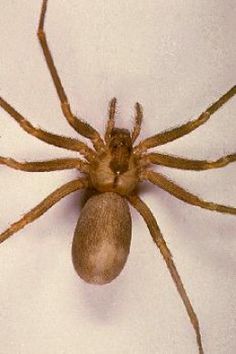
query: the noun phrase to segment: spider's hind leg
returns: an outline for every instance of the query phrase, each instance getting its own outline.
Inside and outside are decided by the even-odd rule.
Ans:
[[[55,204],[63,198],[68,195],[80,189],[87,188],[88,186],[88,182],[86,178],[81,178],[69,182],[63,185],[57,189],[49,195],[44,200],[31,210],[27,213],[19,220],[11,225],[7,230],[0,234],[0,243],[4,241],[21,229],[38,218],[42,215]]]
[[[196,314],[193,308],[185,289],[180,276],[177,270],[173,260],[172,255],[164,239],[156,221],[152,213],[146,204],[136,195],[132,195],[127,197],[132,206],[140,213],[147,225],[153,240],[159,249],[165,261],[172,278],[174,282],[178,292],[183,302],[191,322],[196,334],[196,337],[199,350],[199,354],[204,354],[201,337],[199,322]]]

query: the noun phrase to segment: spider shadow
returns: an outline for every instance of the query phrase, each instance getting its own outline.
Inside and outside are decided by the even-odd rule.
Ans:
[[[125,282],[120,279],[121,275],[119,278],[112,281],[112,283],[104,285],[96,285],[88,284],[83,281],[80,282],[80,289],[82,296],[82,301],[86,309],[88,316],[92,319],[100,323],[107,323],[113,321],[119,315],[120,311],[120,301],[122,301],[125,286]],[[119,304],[117,303],[119,298]]]

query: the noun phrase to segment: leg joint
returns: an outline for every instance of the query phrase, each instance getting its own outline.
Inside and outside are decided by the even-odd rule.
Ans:
[[[46,35],[43,29],[38,29],[37,34],[37,35],[40,41],[41,40],[45,40],[46,39]]]

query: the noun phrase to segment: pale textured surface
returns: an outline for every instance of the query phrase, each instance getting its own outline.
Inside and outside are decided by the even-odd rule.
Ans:
[[[235,70],[236,54],[235,41],[235,1],[156,1],[152,0],[90,1],[81,0],[59,1],[51,0],[46,25],[51,46],[74,110],[103,133],[108,100],[116,94],[119,105],[119,124],[130,128],[134,102],[138,100],[143,104],[145,118],[142,136],[178,125],[194,117],[236,83]],[[133,225],[133,238],[130,257],[122,274],[110,285],[100,288],[84,284],[74,272],[70,257],[71,242],[79,211],[79,193],[61,202],[39,220],[0,246],[0,354],[7,354],[95,354],[148,354],[196,354],[197,350],[194,332],[164,264],[154,245],[142,220],[134,212]],[[199,317],[206,354],[234,354],[236,350],[235,328],[236,324],[236,217],[220,215],[186,205],[154,187],[147,187],[142,194],[157,217],[162,231],[174,256],[179,271]],[[76,136],[61,115],[57,99],[35,35],[41,1],[1,0],[0,27],[0,94],[29,118],[34,124],[55,132]],[[58,186],[76,176],[76,172],[62,172],[29,174],[0,167],[0,226],[2,231],[11,222],[16,220]],[[236,100],[234,99],[216,114],[209,123],[190,135],[159,150],[196,158],[214,158],[236,151],[235,135],[236,129]],[[195,172],[168,170],[168,175],[183,186],[209,200],[236,205],[235,164],[222,170]],[[1,110],[0,115],[0,155],[29,160],[72,155],[66,151],[50,147],[28,136]]]

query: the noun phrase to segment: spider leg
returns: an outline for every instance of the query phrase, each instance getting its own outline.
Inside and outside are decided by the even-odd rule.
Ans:
[[[50,50],[47,41],[46,34],[44,31],[44,25],[47,6],[48,0],[43,0],[40,17],[37,35],[41,45],[47,65],[56,89],[61,105],[62,111],[69,124],[80,134],[85,137],[91,139],[95,149],[100,150],[104,148],[104,143],[98,132],[91,126],[87,123],[80,119],[79,119],[72,114],[69,102],[62,84],[59,76]]]
[[[87,173],[88,173],[89,168],[87,163],[79,159],[75,158],[67,158],[55,159],[46,161],[32,162],[19,162],[11,158],[7,158],[0,156],[0,165],[2,164],[14,169],[29,172],[44,172],[62,170],[75,168],[82,172]]]
[[[132,195],[127,197],[128,200],[135,209],[140,213],[147,225],[152,236],[153,240],[159,249],[165,261],[172,278],[176,286],[178,292],[183,302],[191,322],[195,331],[200,354],[203,354],[203,349],[202,344],[199,324],[197,316],[192,306],[188,296],[185,290],[182,282],[175,265],[170,251],[163,237],[156,221],[152,213],[146,204],[136,195]]]
[[[189,204],[200,207],[206,209],[214,211],[236,215],[236,208],[228,206],[218,204],[211,202],[205,201],[203,200],[179,186],[162,175],[158,173],[151,171],[144,171],[141,178],[147,180],[161,188],[177,198]]]
[[[62,136],[56,135],[35,127],[18,112],[8,103],[0,96],[0,105],[21,127],[24,130],[28,133],[45,142],[52,145],[70,150],[79,152],[80,154],[84,156],[87,160],[92,161],[95,155],[94,151],[88,147],[85,143],[79,141],[79,140]]]
[[[108,145],[112,130],[113,129],[115,125],[115,121],[116,105],[117,101],[115,97],[110,101],[109,106],[108,115],[108,119],[105,134],[105,141]]]
[[[23,216],[20,220],[14,223],[6,230],[0,234],[0,243],[4,241],[12,235],[27,225],[35,220],[43,214],[49,209],[56,203],[67,195],[80,189],[86,188],[88,185],[88,180],[80,178],[82,179],[77,179],[69,182],[63,185],[57,189],[53,192],[40,203],[30,211]]]
[[[140,133],[142,121],[143,119],[143,110],[141,105],[137,102],[135,105],[136,113],[135,120],[135,124],[132,133],[131,137],[132,139],[133,144],[138,137]]]
[[[146,139],[142,141],[136,146],[134,151],[137,153],[143,152],[150,148],[165,144],[181,137],[191,132],[203,124],[207,122],[213,113],[215,112],[231,98],[236,94],[236,84],[226,93],[210,106],[196,119],[189,122],[173,129],[157,134]]]
[[[175,168],[187,170],[196,170],[196,171],[212,169],[217,168],[224,167],[230,163],[236,161],[236,154],[232,154],[224,156],[214,161],[200,160],[195,160],[183,158],[165,154],[153,153],[145,155],[140,159],[147,165],[151,163],[154,164]]]

